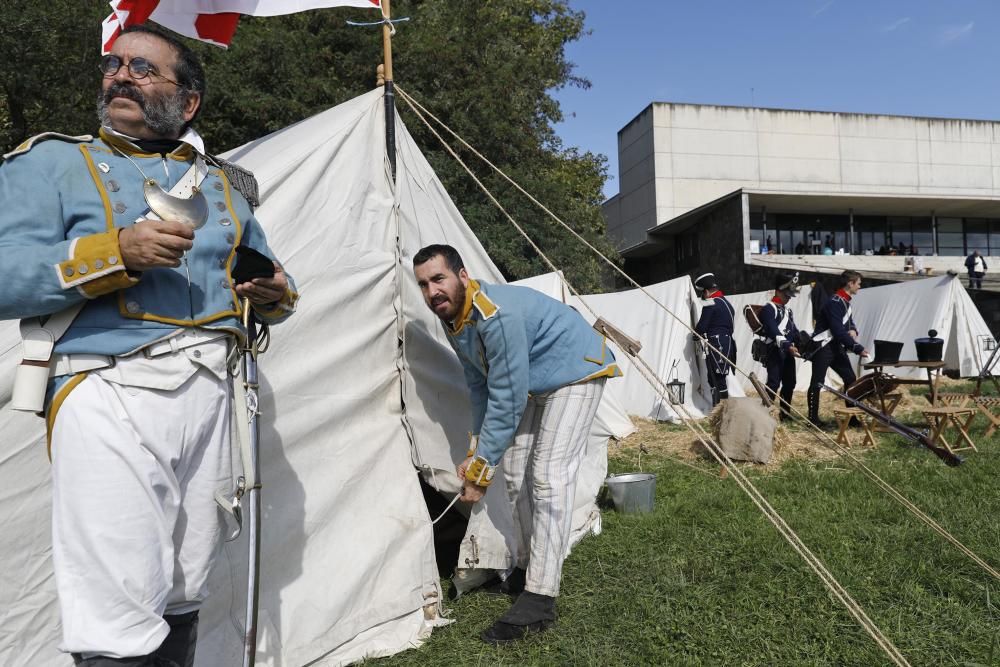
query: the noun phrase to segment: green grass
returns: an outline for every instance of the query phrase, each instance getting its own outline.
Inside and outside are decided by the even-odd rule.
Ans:
[[[645,515],[622,515],[605,510],[603,535],[584,540],[565,563],[557,627],[518,645],[498,649],[481,644],[477,634],[506,610],[509,600],[475,592],[447,605],[456,623],[436,631],[422,648],[372,662],[381,665],[877,665],[892,664],[731,480],[714,478],[655,454],[643,456],[643,469],[659,474],[655,512]],[[771,474],[746,467],[755,484],[913,665],[1000,665],[1000,583],[903,509],[848,464],[839,460],[811,463],[792,460]],[[967,461],[958,468],[948,468],[930,453],[892,436],[882,436],[879,448],[863,455],[867,464],[994,567],[1000,568],[1000,438],[983,439],[985,421],[980,418],[970,432],[981,451],[964,453]],[[610,460],[612,472],[631,471],[635,460]],[[919,415],[910,414],[903,420],[919,426]],[[716,474],[717,466],[705,462],[701,467]]]

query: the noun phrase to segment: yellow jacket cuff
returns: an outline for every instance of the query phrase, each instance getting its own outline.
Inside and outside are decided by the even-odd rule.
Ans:
[[[262,318],[267,319],[271,319],[285,316],[294,311],[300,295],[290,289],[286,289],[285,293],[280,300],[272,304],[253,304],[254,311]]]
[[[72,240],[69,247],[68,258],[55,266],[61,286],[65,289],[76,288],[85,298],[92,299],[135,285],[140,278],[130,276],[125,266],[118,240],[119,229],[115,228],[108,231],[81,237]]]
[[[466,454],[466,458],[472,457],[475,455],[478,444],[478,440],[479,436],[477,435],[470,434],[470,440],[469,447]]]
[[[490,465],[486,459],[480,456],[476,456],[466,470],[466,480],[483,487],[489,486],[495,474],[496,467]]]

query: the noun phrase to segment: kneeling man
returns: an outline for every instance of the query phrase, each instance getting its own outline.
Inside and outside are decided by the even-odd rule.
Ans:
[[[470,392],[472,412],[472,441],[467,459],[457,467],[464,484],[463,500],[472,504],[481,500],[501,461],[518,537],[517,567],[506,582],[508,592],[520,594],[510,610],[480,636],[489,644],[508,643],[548,628],[555,622],[555,602],[569,539],[577,476],[606,379],[621,374],[604,339],[572,308],[530,288],[482,283],[470,278],[458,252],[449,245],[431,245],[420,250],[413,259],[415,275],[426,303],[440,319],[461,362]]]

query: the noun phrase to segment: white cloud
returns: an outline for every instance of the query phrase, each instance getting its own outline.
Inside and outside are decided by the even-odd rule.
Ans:
[[[828,0],[813,12],[814,17],[826,11],[834,4],[835,0]]]
[[[885,33],[894,31],[911,21],[911,17],[905,17],[899,19],[888,25],[883,27],[881,31]]]
[[[940,38],[943,44],[948,44],[960,39],[967,37],[972,31],[975,23],[971,21],[969,23],[962,25],[958,25],[945,27],[942,31]]]

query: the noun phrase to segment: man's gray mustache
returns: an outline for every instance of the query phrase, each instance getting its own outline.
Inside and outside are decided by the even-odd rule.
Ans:
[[[109,104],[114,97],[123,97],[137,102],[141,107],[145,108],[145,99],[142,93],[134,86],[127,84],[115,83],[104,93],[104,100],[105,104]]]

